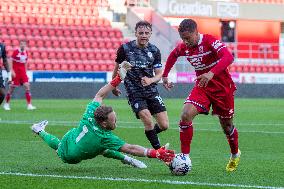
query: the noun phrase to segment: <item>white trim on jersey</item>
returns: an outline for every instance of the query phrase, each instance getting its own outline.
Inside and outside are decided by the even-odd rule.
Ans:
[[[200,54],[190,56],[186,56],[184,57],[190,58],[194,58],[206,55],[211,53],[213,51],[210,51]]]
[[[197,70],[203,70],[211,67],[217,64],[219,60],[218,61],[211,63],[211,64],[204,67],[199,67],[201,66],[203,65],[200,65],[194,66],[194,69]]]
[[[199,38],[200,36],[198,43],[199,46],[202,42],[203,38],[203,34],[200,34],[199,32]]]

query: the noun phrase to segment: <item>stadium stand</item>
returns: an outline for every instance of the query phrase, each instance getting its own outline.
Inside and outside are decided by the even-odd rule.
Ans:
[[[100,18],[98,7],[108,7],[108,0],[29,0],[2,0],[0,7],[0,18],[1,38],[6,44],[9,55],[14,48],[18,46],[18,39],[26,39],[28,42],[30,60],[28,65],[30,70],[53,70],[105,71],[113,70],[114,65],[115,51],[123,41],[122,31],[112,28],[109,21],[104,18]]]

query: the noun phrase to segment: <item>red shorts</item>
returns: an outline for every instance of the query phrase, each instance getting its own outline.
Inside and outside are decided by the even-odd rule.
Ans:
[[[18,68],[14,69],[14,71],[16,75],[16,76],[12,78],[12,85],[17,86],[19,86],[25,83],[29,82],[28,77],[26,73],[25,69],[16,69]]]
[[[217,115],[221,118],[232,118],[234,114],[234,94],[236,90],[236,88],[234,84],[233,84],[226,87],[215,89],[210,88],[198,87],[196,84],[189,95],[186,100],[185,103],[190,103],[194,105],[197,109],[199,113],[208,114],[210,110],[211,105],[212,107],[212,113],[213,115]]]

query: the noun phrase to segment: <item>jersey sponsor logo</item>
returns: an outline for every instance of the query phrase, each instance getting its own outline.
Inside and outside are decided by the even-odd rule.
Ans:
[[[221,42],[218,40],[214,41],[212,44],[213,48],[217,50],[219,48],[223,45],[222,42]]]

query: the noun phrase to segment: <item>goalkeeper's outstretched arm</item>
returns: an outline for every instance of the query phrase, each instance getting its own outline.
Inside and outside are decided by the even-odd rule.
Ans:
[[[121,80],[118,74],[112,81],[104,86],[99,90],[95,96],[96,97],[92,100],[98,102],[100,102],[101,103],[106,96],[121,83]]]
[[[154,149],[148,149],[143,147],[139,145],[129,144],[125,143],[119,150],[119,151],[136,156],[152,158],[156,158],[161,160],[167,163],[171,161],[175,155],[173,150],[166,149],[166,147],[162,147],[162,148],[156,150]]]

